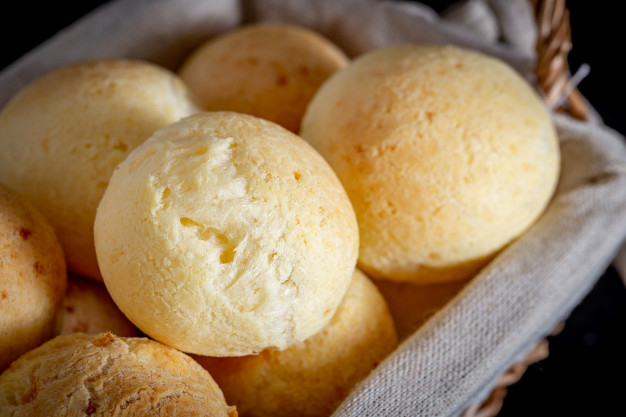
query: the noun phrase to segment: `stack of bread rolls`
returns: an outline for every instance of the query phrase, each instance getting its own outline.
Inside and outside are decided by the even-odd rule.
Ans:
[[[533,224],[551,199],[559,172],[558,144],[550,116],[532,87],[504,63],[480,53],[451,46],[405,45],[381,49],[350,60],[336,44],[309,29],[276,23],[248,25],[210,39],[193,51],[175,72],[147,62],[122,58],[80,62],[50,72],[24,88],[0,112],[0,183],[9,191],[0,193],[1,240],[0,287],[0,323],[0,372],[0,414],[33,415],[44,410],[53,415],[77,414],[255,416],[329,416],[353,388],[498,253]]]

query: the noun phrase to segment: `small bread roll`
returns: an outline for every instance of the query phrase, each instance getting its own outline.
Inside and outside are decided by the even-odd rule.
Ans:
[[[177,71],[207,110],[227,110],[251,114],[277,123],[297,134],[306,106],[318,88],[331,74],[347,65],[349,59],[336,45],[319,34],[306,28],[277,23],[258,23],[245,26],[207,41],[196,49]]]
[[[32,82],[19,93],[5,106],[0,114],[0,180],[22,194],[36,206],[53,226],[65,252],[68,268],[78,275],[101,280],[96,259],[93,241],[93,224],[96,208],[115,166],[124,159],[131,150],[151,135],[153,131],[197,111],[184,84],[176,74],[146,62],[115,59],[83,62],[58,69]]]
[[[366,377],[373,368],[396,348],[398,341],[394,328],[394,324],[384,299],[375,286],[362,272],[355,270],[352,284],[330,323],[314,336],[283,351],[267,350],[258,355],[235,358],[194,357],[197,361],[209,371],[223,391],[229,403],[236,404],[238,411],[242,417],[330,416],[356,383]]]
[[[91,334],[75,333],[68,335],[61,335],[25,354],[0,376],[0,415],[23,416],[127,416],[131,417],[178,416],[236,417],[236,408],[228,406],[220,389],[207,371],[186,354],[146,338],[120,338],[110,333]]]
[[[0,373],[4,370],[10,363],[22,354],[55,336],[60,330],[59,322],[62,314],[61,304],[67,281],[66,268],[63,252],[52,228],[35,207],[28,203],[14,191],[0,184]]]
[[[67,290],[63,299],[63,305],[64,313],[61,334],[78,333],[100,333],[109,331],[117,336],[130,337],[140,336],[140,332],[123,314],[116,306],[103,283],[69,274]]]
[[[354,60],[351,65],[335,74],[318,91],[304,116],[301,135],[327,159],[346,188],[358,217],[361,240],[358,265],[372,277],[425,284],[463,280],[472,276],[501,249],[523,233],[545,209],[555,189],[560,169],[559,147],[555,129],[547,109],[531,86],[505,63],[477,52],[452,46],[402,45],[372,51]]]
[[[374,283],[385,299],[391,313],[399,339],[403,340],[411,335],[416,331],[431,317],[439,311],[465,287],[468,281],[459,281],[436,284],[417,285],[405,282],[396,282],[378,278]]]
[[[345,192],[335,174],[321,156],[301,138],[276,124],[253,116],[231,112],[210,112],[189,117],[160,130],[133,151],[114,173],[98,208],[95,223],[95,239],[97,254],[107,289],[122,312],[148,336],[186,352],[210,356],[238,356],[256,353],[270,347],[283,349],[316,333],[330,320],[351,280],[358,252],[358,229],[355,215]]]

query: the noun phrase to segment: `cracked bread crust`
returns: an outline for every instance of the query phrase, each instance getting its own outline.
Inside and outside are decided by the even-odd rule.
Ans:
[[[94,334],[75,333],[70,335],[62,335],[25,354],[0,376],[0,415],[21,416],[144,416],[194,416],[237,417],[235,409],[227,405],[222,393],[210,374],[186,354],[146,338],[120,338],[110,333]]]
[[[351,280],[358,251],[358,231],[355,214],[344,190],[330,167],[316,151],[296,135],[274,123],[252,116],[231,112],[208,112],[186,118],[161,130],[130,154],[114,173],[98,209],[95,224],[96,249],[105,284],[116,304],[133,323],[151,337],[186,352],[210,356],[238,356],[256,353],[267,348],[283,349],[316,333],[330,320]]]

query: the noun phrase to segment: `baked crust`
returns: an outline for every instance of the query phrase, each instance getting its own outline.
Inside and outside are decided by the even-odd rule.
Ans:
[[[101,280],[96,258],[93,240],[93,224],[97,206],[115,166],[123,160],[131,150],[150,136],[153,131],[199,110],[190,97],[185,85],[173,72],[143,61],[116,59],[81,62],[59,68],[33,81],[14,97],[0,112],[0,181],[18,191],[36,205],[53,227],[66,255],[68,269],[80,276]]]
[[[220,389],[210,375],[188,355],[146,338],[121,338],[109,333],[92,334],[74,333],[67,335],[60,335],[37,348],[25,354],[0,376],[0,414],[15,416],[86,416],[221,416],[236,417],[236,411],[227,405]]]
[[[317,332],[330,320],[351,280],[358,251],[358,230],[354,212],[346,194],[335,174],[321,156],[301,138],[276,124],[253,116],[232,112],[207,112],[186,118],[159,131],[132,152],[114,173],[98,208],[95,224],[96,249],[105,284],[116,304],[133,323],[153,338],[187,352],[211,356],[236,356],[252,354],[271,347],[282,349]]]
[[[475,51],[444,45],[400,45],[370,52],[355,59],[350,66],[332,76],[318,91],[304,115],[301,136],[312,144],[329,162],[346,188],[358,217],[361,240],[358,265],[372,277],[419,283],[458,281],[472,276],[500,250],[528,229],[545,209],[556,187],[560,169],[559,143],[549,113],[533,87],[504,62]]]
[[[301,119],[309,102],[317,90],[330,75],[346,66],[350,60],[334,43],[317,33],[306,28],[282,23],[264,23],[249,24],[208,40],[197,48],[185,61],[178,72],[197,97],[205,109],[235,111],[253,115],[272,121],[296,133],[299,131]]]

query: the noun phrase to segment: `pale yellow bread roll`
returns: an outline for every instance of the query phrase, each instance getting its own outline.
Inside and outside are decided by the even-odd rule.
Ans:
[[[36,205],[52,225],[64,249],[69,269],[79,275],[101,280],[96,259],[93,241],[93,224],[96,208],[114,168],[135,147],[151,135],[153,131],[197,111],[184,84],[176,74],[146,62],[117,59],[83,62],[60,68],[37,79],[27,86],[5,106],[0,114],[0,181],[15,189]]]
[[[335,74],[318,91],[304,116],[301,135],[326,158],[344,184],[357,214],[361,240],[358,265],[372,277],[419,283],[432,283],[462,280],[472,276],[497,252],[529,228],[546,207],[555,189],[560,169],[559,145],[550,114],[532,87],[505,63],[477,52],[451,46],[401,45],[373,51],[354,60],[351,65]]]
[[[61,417],[66,416],[130,416],[134,417],[177,416],[236,417],[235,407],[228,406],[220,389],[208,372],[186,354],[146,338],[121,338],[109,333],[92,334],[74,333],[67,335],[60,335],[24,355],[0,376],[0,415]]]
[[[98,208],[95,224],[95,241],[98,258],[107,289],[122,312],[144,332],[153,338],[187,352],[211,356],[237,356],[255,353],[270,347],[283,349],[316,333],[330,320],[350,282],[358,253],[358,230],[355,215],[344,189],[324,159],[302,139],[276,124],[253,116],[230,112],[209,112],[189,117],[160,130],[133,151],[114,173]]]
[[[140,332],[124,315],[115,304],[103,283],[71,274],[69,273],[67,290],[63,298],[63,322],[60,334],[79,333],[100,333],[109,331],[117,336],[128,337],[135,337],[140,336]]]
[[[257,23],[243,26],[229,32],[208,40],[197,48],[184,62],[178,72],[207,110],[230,110],[254,115],[277,123],[294,132],[298,132],[302,116],[308,103],[321,84],[334,72],[346,66],[349,60],[340,48],[320,34],[306,28],[280,23]]]
[[[17,357],[53,337],[60,331],[60,320],[62,316],[61,304],[67,283],[66,267],[62,249],[52,228],[35,207],[27,202],[13,190],[0,184],[0,373]]]
[[[394,328],[394,324],[384,299],[375,286],[362,272],[355,270],[352,284],[330,323],[314,336],[283,351],[268,350],[256,355],[237,358],[224,358],[194,357],[198,362],[206,368],[220,386],[230,404],[235,404],[242,417],[330,416],[356,383],[364,378],[390,353],[396,348],[398,341]]]
[[[445,307],[447,303],[460,293],[468,281],[458,281],[435,284],[429,284],[417,285],[405,282],[396,282],[384,279],[375,279],[374,283],[385,299],[391,313],[399,339],[403,340],[414,333],[436,313]]]

